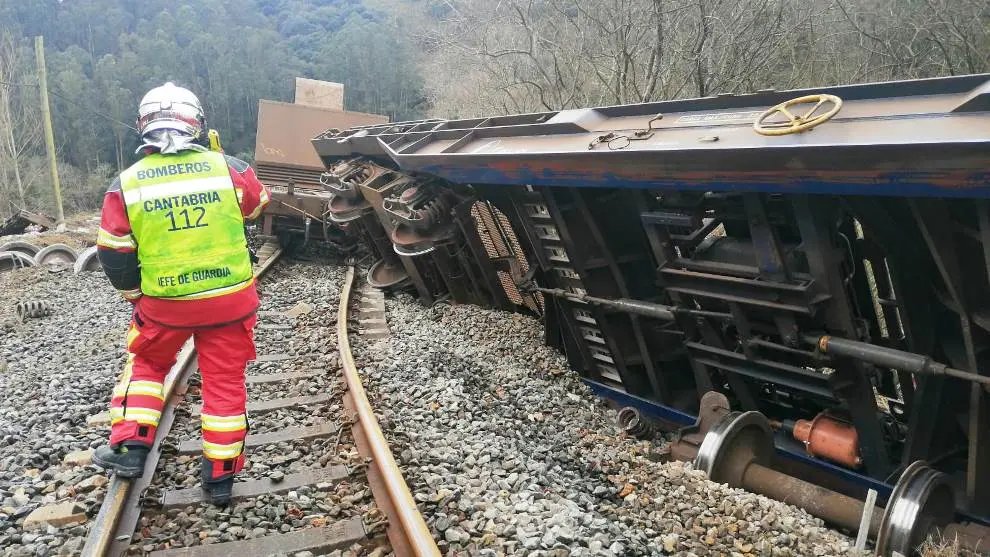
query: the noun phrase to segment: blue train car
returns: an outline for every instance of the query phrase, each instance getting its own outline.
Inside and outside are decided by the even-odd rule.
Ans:
[[[845,493],[872,487],[888,498],[894,479],[917,475],[913,463],[926,462],[938,484],[916,506],[944,518],[946,506],[977,520],[990,515],[990,158],[990,74],[752,94],[518,115],[395,123],[327,131],[312,142],[328,169],[325,182],[332,196],[324,217],[363,235],[378,259],[368,279],[379,287],[413,287],[425,302],[447,299],[533,313],[545,320],[546,337],[603,396],[635,406],[662,421],[685,426],[723,406],[764,416],[778,453],[776,467],[806,475],[825,470],[842,480]],[[714,408],[701,403],[710,391],[721,395]]]

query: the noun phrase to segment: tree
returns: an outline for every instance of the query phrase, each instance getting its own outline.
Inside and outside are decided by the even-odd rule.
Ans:
[[[26,182],[24,173],[25,159],[37,149],[41,142],[42,132],[35,104],[30,98],[32,94],[37,98],[37,89],[29,81],[29,74],[25,71],[27,53],[10,31],[0,30],[0,181],[4,186],[13,182],[16,188],[17,199],[21,207],[26,207]],[[11,192],[4,190],[5,197],[10,200]]]
[[[990,11],[985,0],[837,0],[802,5],[784,0],[456,0],[428,2],[409,0],[397,8],[412,36],[426,54],[424,64],[433,115],[447,117],[547,110],[649,101],[776,88],[790,88],[990,71]]]
[[[986,72],[990,69],[990,8],[985,0],[879,0],[868,10],[849,0],[834,0],[836,7],[859,40],[859,45],[869,61],[854,79],[882,80],[918,78]]]
[[[41,203],[37,194],[32,200],[33,169],[39,133],[31,57],[17,47],[21,38],[45,34],[48,47],[49,81],[60,164],[102,173],[106,165],[122,168],[133,162],[137,136],[128,129],[143,93],[169,80],[193,89],[205,104],[209,124],[219,130],[229,153],[253,152],[259,99],[290,100],[294,76],[344,82],[346,109],[386,114],[394,120],[417,119],[425,115],[449,118],[631,103],[750,91],[984,72],[990,71],[990,11],[985,0],[833,0],[801,4],[786,0],[381,0],[181,0],[159,3],[106,0],[0,0],[0,20],[16,47],[7,46],[0,64],[0,81],[17,85],[0,86],[0,199]],[[78,182],[85,173],[67,172]]]
[[[317,78],[325,78],[343,83],[349,109],[386,115],[395,121],[421,118],[424,101],[422,78],[413,59],[386,25],[358,17],[353,17],[329,40],[322,51],[322,64],[318,66]]]
[[[115,57],[109,54],[103,56],[97,63],[94,73],[94,79],[99,90],[103,91],[101,107],[103,113],[117,120],[124,121],[133,116],[133,106],[130,100],[134,98],[135,93],[124,85],[127,76],[121,73],[120,65]],[[127,156],[126,149],[127,139],[130,134],[130,130],[122,125],[114,122],[107,122],[115,140],[115,166],[118,171],[126,167]]]
[[[822,14],[823,8],[796,8],[784,0],[505,0],[495,3],[472,0],[452,0],[444,4],[449,8],[425,40],[436,45],[434,71],[452,68],[484,81],[481,87],[464,80],[440,78],[439,97],[466,90],[465,97],[481,97],[483,107],[500,104],[503,111],[533,111],[636,102],[748,90],[757,85],[790,85],[789,72],[779,70],[788,63],[794,35],[807,31]]]

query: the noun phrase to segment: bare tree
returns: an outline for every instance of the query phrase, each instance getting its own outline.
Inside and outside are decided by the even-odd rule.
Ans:
[[[443,3],[447,15],[422,40],[432,48],[431,78],[438,115],[450,116],[449,107],[462,116],[467,105],[478,111],[518,112],[637,102],[749,90],[769,86],[789,86],[803,77],[792,73],[796,37],[812,37],[818,23],[828,15],[828,6],[798,9],[787,0],[502,0],[495,2],[476,0],[449,0]],[[809,47],[802,52],[815,52]]]
[[[876,0],[859,4],[846,0],[834,0],[836,7],[861,40],[859,45],[868,56],[869,62],[855,78],[874,80],[919,78],[985,72],[990,70],[990,7],[985,0]]]
[[[813,4],[777,0],[433,0],[426,14],[418,2],[390,8],[423,46],[423,64],[435,116],[452,117],[498,113],[536,111],[649,101],[776,88],[806,87],[990,71],[990,4],[985,0],[832,0]]]
[[[24,69],[24,60],[23,51],[13,35],[5,30],[0,30],[0,179],[4,188],[0,190],[9,201],[11,194],[9,184],[12,176],[20,206],[25,206],[25,194],[30,181],[23,173],[26,158],[38,148],[42,137],[41,132],[40,119],[32,111],[33,101],[29,99],[29,95],[37,92],[36,88],[28,85]]]

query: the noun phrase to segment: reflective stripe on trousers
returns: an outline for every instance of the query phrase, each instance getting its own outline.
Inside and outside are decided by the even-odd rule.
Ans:
[[[253,331],[256,318],[252,316],[241,322],[214,328],[178,329],[164,327],[143,319],[136,312],[128,334],[128,360],[119,382],[114,389],[111,405],[111,444],[127,441],[153,442],[163,404],[162,384],[184,342],[192,335],[196,345],[202,384],[203,407],[201,416],[204,456],[218,464],[214,469],[237,473],[243,465],[244,439],[247,433],[245,374],[246,363],[255,358]]]

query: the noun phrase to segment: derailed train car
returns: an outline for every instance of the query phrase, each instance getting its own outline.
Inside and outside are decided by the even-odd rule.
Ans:
[[[308,143],[311,136],[330,127],[343,128],[355,125],[379,124],[389,121],[386,116],[339,110],[317,106],[260,100],[258,110],[257,135],[255,154],[257,175],[272,196],[261,223],[262,234],[300,235],[306,240],[313,237],[333,242],[333,236],[328,228],[320,226],[322,210],[328,199],[328,194],[321,184],[322,162]]]
[[[311,141],[327,168],[323,181],[330,194],[322,218],[364,238],[377,259],[367,278],[376,287],[414,289],[426,304],[443,299],[541,315],[547,342],[564,352],[572,365],[599,394],[683,429],[674,455],[694,459],[712,478],[797,502],[833,523],[855,529],[865,509],[859,499],[868,487],[879,491],[881,504],[869,526],[882,554],[911,552],[933,529],[985,550],[990,498],[990,74],[710,98],[472,119],[405,122],[327,131]],[[816,489],[797,476],[836,490]]]

